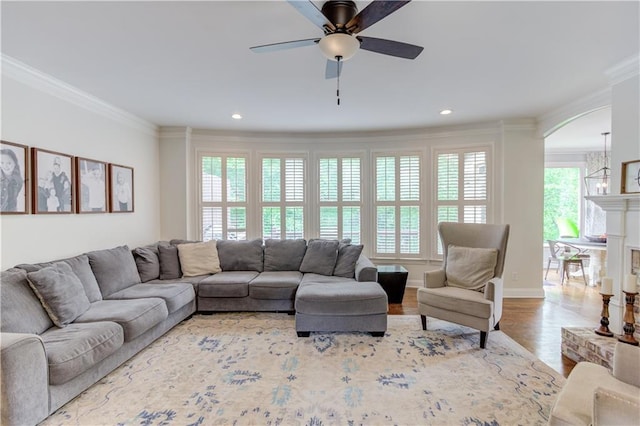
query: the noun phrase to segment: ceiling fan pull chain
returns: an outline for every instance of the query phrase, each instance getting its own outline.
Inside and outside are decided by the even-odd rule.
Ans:
[[[337,77],[337,93],[336,91],[337,97],[337,104],[339,107],[340,103],[340,62],[342,58],[342,56],[336,56]]]

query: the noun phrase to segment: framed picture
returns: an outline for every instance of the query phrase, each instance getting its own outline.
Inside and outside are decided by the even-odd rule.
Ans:
[[[0,141],[0,182],[1,186],[0,193],[0,214],[25,214],[29,212],[27,199],[28,185],[28,147],[23,145],[5,141]]]
[[[120,212],[134,212],[134,177],[133,168],[114,164],[109,164],[109,177],[110,211],[115,213]]]
[[[629,193],[640,193],[640,160],[622,162],[621,192],[622,194]]]
[[[77,182],[76,181],[77,199],[76,205],[77,207],[77,213],[104,213],[108,211],[107,202],[107,163],[84,158],[76,157],[75,162],[76,167],[75,171]]]
[[[32,210],[34,214],[50,214],[73,213],[75,206],[74,177],[73,156],[61,153],[35,148],[31,148],[32,172],[33,176],[32,197]]]

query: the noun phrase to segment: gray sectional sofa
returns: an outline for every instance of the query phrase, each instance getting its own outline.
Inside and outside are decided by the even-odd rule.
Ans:
[[[126,246],[91,252],[67,259],[37,264],[23,264],[2,272],[0,284],[1,320],[1,425],[36,424],[106,375],[176,325],[197,311],[296,311],[298,305],[311,311],[297,319],[296,328],[302,334],[318,330],[361,330],[382,334],[386,329],[386,294],[376,282],[377,269],[361,252],[363,247],[336,241],[320,240],[285,240],[222,241],[205,243],[176,241],[161,242],[131,250]],[[296,301],[297,289],[307,289],[305,300]]]

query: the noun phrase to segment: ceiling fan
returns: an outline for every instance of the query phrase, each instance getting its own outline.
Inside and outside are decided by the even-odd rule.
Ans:
[[[330,0],[325,2],[320,11],[312,1],[287,0],[290,4],[324,32],[324,37],[275,43],[251,47],[252,52],[261,53],[313,45],[318,45],[324,55],[328,58],[325,78],[335,78],[340,76],[342,61],[348,60],[360,49],[391,56],[409,59],[414,59],[422,52],[423,47],[385,39],[356,35],[399,9],[411,1],[390,1],[374,0],[358,13],[357,7],[354,1],[346,0]]]

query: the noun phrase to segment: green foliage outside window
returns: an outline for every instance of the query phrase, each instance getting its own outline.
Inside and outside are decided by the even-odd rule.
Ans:
[[[557,239],[559,235],[557,227],[554,220],[559,217],[565,217],[571,219],[576,223],[580,223],[579,218],[580,194],[580,172],[579,168],[545,168],[544,183],[544,214],[543,237],[544,241],[551,239]]]

